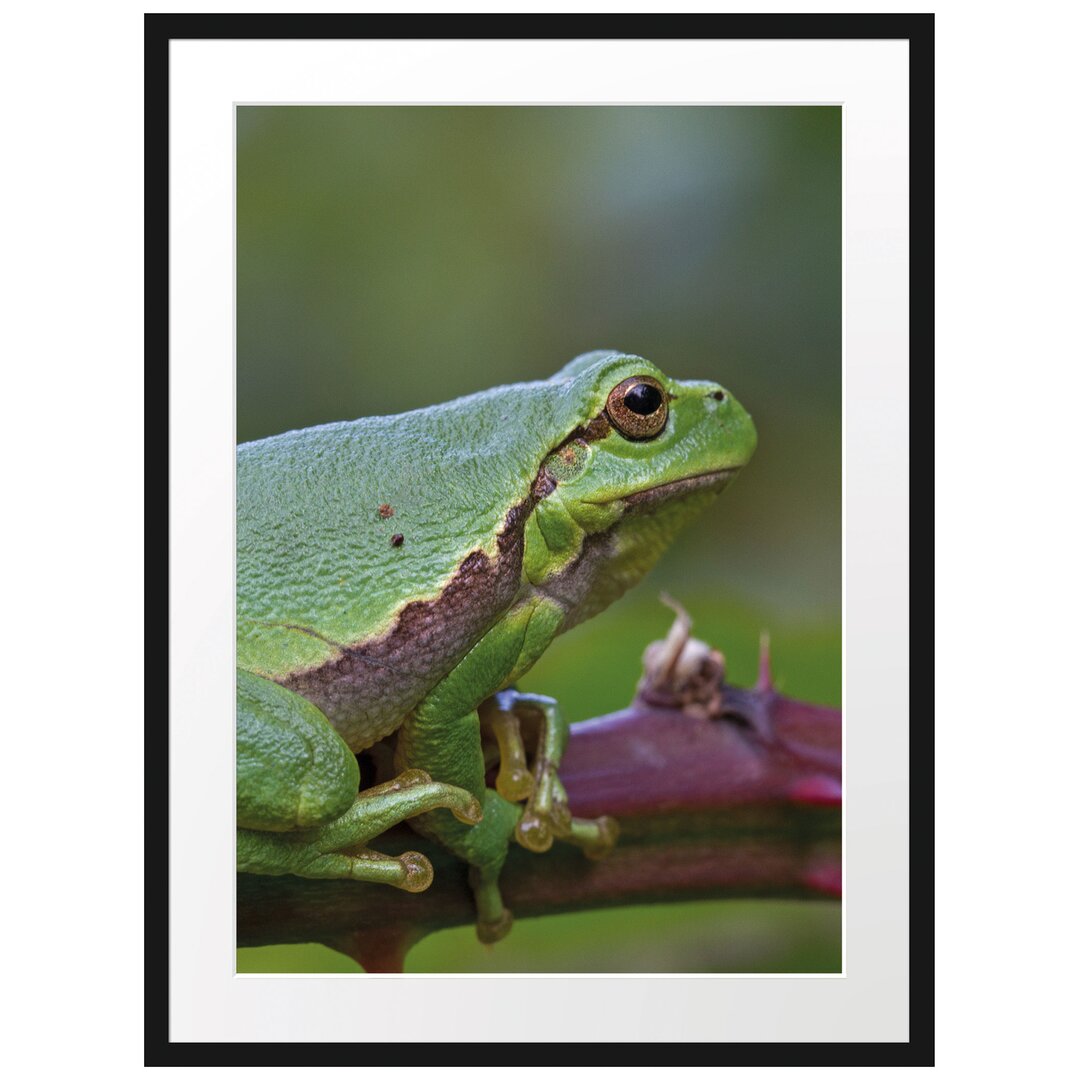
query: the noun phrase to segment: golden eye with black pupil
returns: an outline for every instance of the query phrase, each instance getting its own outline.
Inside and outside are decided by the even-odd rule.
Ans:
[[[622,381],[609,394],[606,405],[606,411],[612,423],[625,437],[635,440],[651,439],[661,433],[666,424],[668,408],[668,398],[661,384],[650,376],[634,376]]]

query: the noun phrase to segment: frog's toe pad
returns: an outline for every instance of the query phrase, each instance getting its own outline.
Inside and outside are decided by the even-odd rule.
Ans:
[[[515,829],[515,837],[520,845],[535,853],[544,853],[552,847],[555,837],[550,821],[542,815],[526,812],[518,823]]]
[[[508,936],[513,924],[513,917],[510,909],[504,908],[499,917],[491,921],[478,920],[476,927],[476,934],[481,943],[491,945]]]
[[[593,819],[573,819],[570,834],[564,839],[580,848],[589,859],[600,859],[608,855],[616,844],[619,836],[619,826],[616,818],[606,815]]]
[[[525,768],[516,767],[507,769],[500,769],[496,779],[496,789],[499,795],[510,802],[518,802],[525,801],[533,794],[535,783],[532,774]]]
[[[539,800],[530,800],[515,830],[515,836],[519,844],[527,849],[536,853],[543,853],[550,849],[555,839],[570,839],[572,832],[572,817],[569,809],[563,800],[549,802],[546,809],[533,803]]]
[[[481,802],[470,794],[462,790],[463,798],[453,804],[449,807],[457,820],[465,824],[475,826],[483,820],[483,810]]]
[[[423,892],[428,889],[434,878],[434,873],[432,865],[428,858],[419,852],[409,851],[399,856],[397,860],[403,872],[402,878],[392,883],[402,890],[413,893]]]

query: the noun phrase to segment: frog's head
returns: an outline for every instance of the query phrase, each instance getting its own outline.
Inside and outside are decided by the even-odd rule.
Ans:
[[[665,538],[730,482],[752,456],[758,438],[749,414],[722,385],[705,381],[676,381],[642,357],[606,351],[581,355],[551,379],[574,398],[580,425],[545,461],[540,480],[557,487],[561,504],[588,533],[608,529],[629,512],[642,512],[668,521]]]

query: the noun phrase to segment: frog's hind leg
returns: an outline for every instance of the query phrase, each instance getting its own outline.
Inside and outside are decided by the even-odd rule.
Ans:
[[[439,808],[449,809],[458,821],[473,825],[481,819],[479,800],[463,789],[432,781],[430,775],[418,769],[406,771],[393,780],[358,794],[359,770],[355,757],[318,708],[292,691],[258,675],[237,672],[237,867],[239,871],[270,875],[290,874],[312,878],[341,878],[389,884],[415,893],[429,887],[433,874],[429,860],[415,851],[392,858],[369,849],[368,842],[402,820]]]
[[[405,771],[392,781],[359,794],[348,811],[325,826],[285,834],[238,829],[238,870],[266,874],[290,874],[310,878],[343,878],[391,885],[409,892],[421,892],[430,886],[434,874],[428,857],[412,850],[395,857],[382,854],[367,847],[370,840],[410,817],[439,808],[449,809],[463,824],[475,825],[482,817],[478,801],[462,789],[431,781],[429,774],[416,769]]]

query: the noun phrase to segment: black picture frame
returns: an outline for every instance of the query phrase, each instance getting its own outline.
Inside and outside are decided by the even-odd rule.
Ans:
[[[934,16],[926,14],[880,15],[621,15],[618,20],[566,15],[429,15],[419,19],[397,15],[149,14],[145,16],[145,348],[147,425],[147,547],[160,551],[168,530],[168,507],[154,478],[167,472],[169,459],[169,404],[157,393],[169,357],[169,43],[176,39],[533,38],[622,39],[904,39],[909,43],[910,193],[910,349],[912,380],[932,385],[934,356]],[[929,738],[910,756],[909,1041],[901,1043],[607,1043],[597,1046],[604,1064],[671,1065],[679,1060],[723,1066],[823,1066],[878,1065],[932,1066],[934,1062],[934,762]],[[356,1065],[358,1048],[352,1043],[180,1043],[169,1041],[168,951],[160,942],[160,927],[167,924],[169,897],[168,849],[160,841],[169,831],[168,730],[161,717],[161,686],[168,683],[167,653],[157,635],[148,634],[146,656],[145,810],[146,910],[158,913],[145,924],[145,1065]],[[932,396],[920,394],[919,437],[911,440],[911,470],[922,478],[919,514],[912,514],[911,560],[923,567],[910,594],[910,625],[918,631],[919,685],[933,683],[933,580]],[[410,1043],[407,1058],[410,1065],[476,1064],[489,1043]],[[148,570],[146,623],[168,636],[168,585],[152,579],[161,560]],[[581,1044],[547,1042],[529,1047],[531,1065],[581,1064]],[[361,1061],[367,1067],[401,1064],[401,1045],[364,1040]],[[920,727],[928,732],[928,704],[920,704]]]

